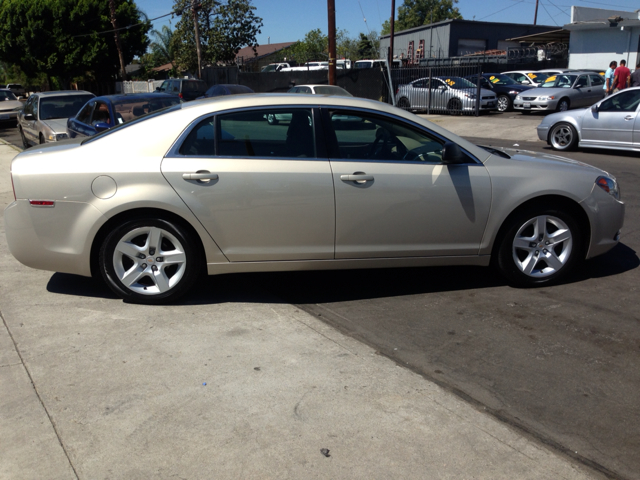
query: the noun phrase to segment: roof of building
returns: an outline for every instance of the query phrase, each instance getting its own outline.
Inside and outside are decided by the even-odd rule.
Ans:
[[[519,24],[507,22],[488,22],[460,19],[449,19],[438,22],[434,22],[433,24],[427,24],[400,31],[394,31],[394,37],[412,33],[433,27],[454,23],[464,23],[477,25],[496,26],[517,26],[541,29],[552,29],[557,27],[546,25]],[[385,39],[390,37],[390,33],[385,35],[380,35],[380,39]]]
[[[154,68],[152,68],[152,71],[163,72],[167,72],[173,69],[174,67],[175,66],[171,63],[168,63]]]
[[[533,34],[507,39],[509,41],[519,42],[532,44],[533,43],[537,44],[560,43],[567,43],[570,37],[570,33],[568,30],[560,29]]]
[[[246,61],[250,59],[258,59],[274,53],[288,47],[292,45],[297,42],[284,42],[282,43],[277,43],[262,45],[245,47],[239,50],[236,55],[236,58],[244,58]]]

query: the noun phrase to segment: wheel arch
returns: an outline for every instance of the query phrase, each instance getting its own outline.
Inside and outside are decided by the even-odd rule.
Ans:
[[[564,96],[559,99],[557,104],[555,105],[559,106],[560,103],[564,100],[566,100],[568,104],[568,111],[571,107],[571,100],[568,96]]]
[[[573,127],[577,134],[578,142],[582,141],[581,140],[581,130],[578,125],[578,123],[575,118],[571,117],[567,117],[569,118],[564,118],[552,124],[549,128],[547,134],[547,144],[550,145],[551,143],[551,134],[553,130],[557,125],[562,124],[567,124]]]
[[[545,195],[527,200],[512,210],[503,220],[496,236],[495,236],[491,250],[491,262],[494,263],[498,261],[498,251],[512,220],[522,212],[528,209],[537,208],[552,208],[564,210],[573,215],[580,228],[580,233],[583,240],[580,255],[582,259],[586,258],[587,253],[591,242],[591,226],[589,218],[583,207],[577,201],[561,195]]]
[[[178,224],[191,234],[200,254],[203,263],[202,267],[206,272],[206,252],[200,236],[194,227],[186,220],[180,216],[167,210],[156,208],[137,208],[118,213],[102,225],[94,237],[92,242],[90,254],[90,262],[91,276],[94,278],[100,278],[100,272],[98,259],[101,246],[108,235],[116,226],[124,221],[140,218],[147,217],[162,219]]]

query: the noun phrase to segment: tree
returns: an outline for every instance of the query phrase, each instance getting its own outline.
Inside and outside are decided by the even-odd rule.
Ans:
[[[358,41],[357,48],[357,54],[359,59],[374,58],[379,58],[379,49],[380,43],[379,38],[376,31],[372,31],[368,36],[363,33],[359,33],[360,37]]]
[[[203,63],[230,63],[234,61],[237,53],[244,46],[258,46],[256,37],[261,31],[262,19],[255,14],[256,7],[251,5],[251,0],[228,0],[222,4],[215,0],[199,0],[197,12]],[[182,12],[180,20],[177,24],[171,41],[175,54],[175,60],[178,67],[182,70],[197,70],[197,60],[193,18],[192,11],[192,0],[175,0],[174,11]]]
[[[170,63],[174,66],[175,50],[172,40],[173,36],[173,32],[169,26],[163,25],[161,32],[155,29],[150,32],[151,37],[155,40],[148,46],[151,51],[152,59],[156,66],[164,65]]]
[[[3,0],[0,4],[0,60],[16,65],[29,77],[36,77],[43,73],[48,77],[50,85],[67,86],[72,79],[86,76],[96,78],[113,77],[120,69],[120,64],[112,30],[109,0]],[[124,27],[134,25],[137,27],[123,30],[119,34],[124,61],[129,64],[135,55],[142,55],[148,44],[146,34],[151,26],[141,21],[143,17],[132,0],[116,0],[116,18],[118,25]]]
[[[398,8],[398,18],[393,25],[396,32],[416,27],[449,19],[463,19],[459,11],[454,5],[458,3],[458,0],[404,0],[403,4]],[[382,35],[390,34],[390,21],[386,20],[382,26]]]

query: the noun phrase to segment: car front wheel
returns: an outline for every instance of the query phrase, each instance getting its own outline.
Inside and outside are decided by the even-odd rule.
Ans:
[[[578,142],[578,135],[576,129],[571,125],[567,123],[558,123],[551,128],[549,135],[549,142],[552,147],[557,150],[564,151],[574,149]]]
[[[22,128],[20,127],[19,126],[19,131],[21,138],[21,139],[23,146],[24,149],[28,149],[30,146],[25,136]]]
[[[511,101],[509,97],[505,95],[499,95],[497,103],[498,107],[498,111],[502,112],[506,112],[512,109]]]
[[[161,304],[174,301],[188,291],[198,278],[203,265],[199,251],[190,234],[181,226],[162,219],[150,218],[142,218],[125,221],[119,226],[112,230],[103,243],[99,255],[99,262],[101,273],[106,282],[115,293],[126,301],[133,303],[150,304]]]
[[[582,244],[579,227],[572,215],[562,210],[549,207],[547,208],[530,208],[518,214],[509,221],[506,232],[499,247],[498,258],[499,269],[513,286],[534,286],[552,283],[571,271],[579,261]]]
[[[556,110],[560,112],[569,110],[570,106],[570,103],[568,99],[564,98],[558,102]]]

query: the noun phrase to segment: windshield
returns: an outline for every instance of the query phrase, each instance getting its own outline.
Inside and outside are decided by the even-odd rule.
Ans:
[[[74,117],[85,104],[94,97],[94,95],[88,94],[79,94],[75,95],[63,95],[51,97],[41,97],[39,105],[39,119],[44,120]]]
[[[155,111],[181,103],[181,99],[174,96],[154,95],[152,96],[124,98],[113,103],[116,119],[116,123],[121,123],[128,122],[134,119]]]
[[[342,88],[335,86],[315,86],[314,89],[316,94],[336,95],[343,96],[353,96]]]
[[[10,91],[9,91],[4,90],[0,91],[0,101],[4,101],[17,100],[17,99],[14,94]]]
[[[577,75],[557,74],[549,77],[539,86],[542,88],[570,88],[577,79]]]
[[[121,123],[111,128],[98,133],[98,134],[91,136],[81,142],[81,145],[94,141],[105,136],[137,124],[140,122],[178,110],[182,108],[182,104],[172,105],[138,117],[125,123]]]
[[[476,85],[468,80],[460,77],[436,77],[443,81],[453,89],[459,89],[476,88]]]
[[[549,76],[549,74],[542,72],[530,72],[526,74],[530,79],[537,83],[541,83],[545,81]]]
[[[491,75],[483,77],[485,78],[491,83],[495,85],[517,85],[518,83],[514,81],[514,80],[507,76],[502,74],[493,74]]]

